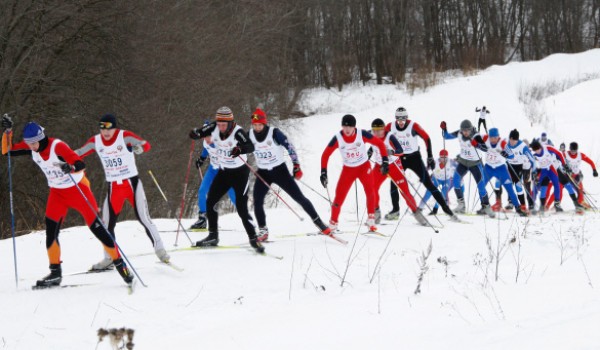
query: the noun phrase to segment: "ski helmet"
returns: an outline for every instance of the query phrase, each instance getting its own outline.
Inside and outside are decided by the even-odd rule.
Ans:
[[[371,124],[371,129],[374,130],[381,130],[385,128],[385,124],[383,120],[379,118],[377,118],[373,120]]]
[[[520,135],[518,130],[517,129],[512,129],[509,135],[509,138],[513,140],[519,140]]]
[[[461,130],[471,130],[473,127],[473,125],[470,120],[466,119],[461,122],[460,127]]]
[[[218,109],[215,116],[216,121],[231,122],[234,120],[233,112],[232,111],[229,107],[225,106],[223,106]]]
[[[570,145],[569,150],[574,152],[578,151],[578,143],[576,142],[571,142]]]
[[[25,125],[23,133],[23,138],[26,143],[33,143],[38,142],[42,140],[46,137],[44,133],[44,129],[40,125],[35,122],[30,122]]]
[[[356,119],[353,115],[347,114],[348,115],[344,115],[342,119],[342,126],[348,126],[355,127],[356,125]]]
[[[395,115],[396,119],[399,120],[404,120],[408,119],[408,115],[407,111],[404,107],[400,107],[396,110]]]
[[[114,114],[107,113],[102,116],[99,122],[100,126],[100,129],[113,129],[117,127],[117,122],[116,118]]]

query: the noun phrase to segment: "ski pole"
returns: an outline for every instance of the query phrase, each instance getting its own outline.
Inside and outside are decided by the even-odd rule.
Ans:
[[[151,170],[148,170],[149,173],[154,182],[162,196],[167,204],[169,208],[169,210],[172,210],[171,205],[166,196],[162,190],[158,182],[153,174]],[[189,236],[187,232],[181,223],[181,219],[177,219],[178,224],[178,228],[181,228],[192,245],[193,245],[193,242]]]
[[[187,192],[187,188],[192,159],[193,154],[194,150],[195,140],[192,140],[191,143],[190,151],[187,169],[185,179],[183,190],[182,198],[180,208],[179,218],[179,222],[180,222],[182,218],[185,205],[185,197]],[[179,226],[178,226],[176,234],[176,239],[174,245],[175,246],[177,246],[178,239],[179,233]]]
[[[304,221],[304,218],[299,215],[279,194],[254,170],[242,157],[238,157],[250,170],[264,185],[268,187],[270,191],[272,191],[289,209],[301,220],[299,221]]]
[[[298,180],[299,182],[312,191],[318,195],[325,200],[329,202],[328,198],[327,198],[318,192],[303,181],[302,180]]]
[[[357,221],[359,221],[359,220],[358,197],[357,184],[357,180],[354,181],[355,195],[356,209]]]
[[[115,247],[125,260],[140,282],[144,287],[148,287],[143,281],[132,264],[130,262],[126,255],[117,243],[115,238],[109,231],[100,217],[98,211],[92,205],[70,173],[66,173],[69,177],[78,191],[84,199],[89,208],[93,211],[98,221],[102,226],[114,243]]]
[[[13,245],[14,268],[15,272],[15,278],[16,288],[18,288],[18,278],[17,259],[16,246],[15,225],[14,210],[13,197],[12,174],[11,152],[12,142],[12,136],[10,132],[5,132],[6,137],[8,140],[8,154],[7,152],[8,160],[8,167],[9,189],[10,215],[11,215],[11,230]]]

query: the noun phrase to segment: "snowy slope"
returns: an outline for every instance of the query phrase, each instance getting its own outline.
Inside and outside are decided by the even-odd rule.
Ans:
[[[580,217],[569,212],[545,218],[494,220],[465,215],[470,224],[450,223],[445,215],[438,216],[444,227],[438,235],[428,228],[418,226],[409,214],[398,224],[389,221],[379,229],[394,238],[368,237],[356,234],[365,206],[359,185],[358,210],[352,189],[342,211],[344,238],[350,242],[346,247],[326,237],[302,235],[316,230],[309,221],[300,221],[281,204],[267,212],[273,243],[267,244],[267,251],[283,260],[255,255],[245,247],[207,251],[173,250],[172,261],[185,269],[182,273],[157,263],[148,239],[136,221],[117,224],[117,239],[148,287],[139,286],[134,294],[129,296],[117,273],[64,276],[63,284],[86,283],[90,286],[47,291],[30,291],[30,285],[47,272],[44,232],[37,232],[17,239],[20,285],[15,289],[11,240],[0,241],[0,348],[5,349],[94,349],[97,341],[96,332],[98,328],[125,327],[135,329],[135,349],[362,349],[366,348],[471,349],[594,349],[600,344],[600,297],[597,290],[600,280],[600,242],[597,231],[600,216],[590,213]],[[391,122],[394,110],[401,105],[430,132],[436,152],[442,145],[438,127],[441,119],[456,127],[465,116],[475,120],[474,108],[484,104],[492,111],[491,122],[505,134],[514,126],[530,137],[546,129],[555,141],[578,139],[581,150],[597,160],[600,148],[595,138],[599,104],[592,94],[600,87],[600,80],[586,81],[541,102],[556,126],[530,125],[517,98],[522,81],[554,80],[575,75],[600,71],[600,49],[576,55],[555,55],[541,61],[493,67],[473,76],[451,78],[444,84],[412,97],[391,86],[350,87],[341,93],[318,90],[307,93],[304,107],[319,114],[283,126],[298,148],[305,175],[304,182],[327,197],[318,181],[320,153],[339,126],[341,115],[352,112],[359,118],[359,127],[367,127],[375,116]],[[62,230],[63,270],[65,274],[82,271],[101,258],[100,246],[85,226]],[[221,216],[221,245],[243,245],[247,243],[239,219],[234,215]],[[156,219],[166,245],[174,250],[176,224],[173,220]],[[414,294],[421,267],[418,258],[432,246],[419,296]],[[327,201],[300,185],[325,219],[329,217]],[[588,167],[583,167],[589,192],[599,194],[600,187]],[[330,183],[336,183],[340,165],[337,153],[329,162]],[[381,190],[383,211],[389,209],[386,183]],[[180,249],[190,244],[182,233],[178,239]],[[189,233],[194,241],[205,236],[201,233]],[[97,349],[110,349],[105,339]],[[565,198],[564,207],[572,210],[572,204]],[[451,152],[459,147],[449,142]],[[347,268],[344,286],[340,283]]]

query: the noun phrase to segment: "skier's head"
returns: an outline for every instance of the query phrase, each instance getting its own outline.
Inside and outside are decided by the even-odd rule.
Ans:
[[[265,125],[267,125],[267,116],[265,112],[261,109],[257,107],[251,117],[251,121],[254,132],[260,133],[261,132],[265,129]]]
[[[441,149],[439,153],[439,159],[441,163],[445,163],[447,161],[449,153],[448,152],[446,149]]]
[[[461,122],[460,127],[461,134],[465,137],[471,137],[473,134],[473,125],[470,120],[466,119]]]
[[[545,142],[546,141],[548,140],[547,134],[546,132],[542,132],[541,135],[541,140]]]
[[[377,118],[372,121],[371,126],[371,130],[373,134],[374,135],[379,138],[384,138],[385,136],[385,124],[383,120],[379,118]]]
[[[515,146],[517,143],[519,139],[520,135],[518,130],[517,129],[513,129],[509,134],[509,143],[511,146]]]
[[[576,154],[578,150],[578,143],[576,142],[571,142],[569,146],[569,152],[575,154]]]
[[[30,122],[25,125],[23,132],[23,140],[32,151],[39,152],[43,150],[47,146],[48,140],[44,132],[44,128],[35,122]]]
[[[228,106],[223,106],[218,109],[216,113],[215,118],[218,128],[221,133],[225,133],[229,132],[233,128],[234,122],[234,116],[232,111]]]
[[[343,116],[341,123],[343,132],[346,136],[350,136],[354,133],[356,126],[356,118],[352,115],[348,114]]]
[[[114,135],[116,131],[117,125],[116,115],[108,113],[106,114],[105,114],[101,117],[99,122],[100,132],[103,138],[107,140],[111,139]]]
[[[397,122],[400,127],[404,127],[405,124],[408,118],[408,114],[406,109],[403,107],[398,107],[395,113],[395,117]]]
[[[537,154],[541,153],[542,147],[541,143],[538,140],[533,140],[529,146],[533,152]]]
[[[566,150],[566,146],[564,142],[560,144],[559,149],[561,152],[565,152]]]
[[[500,136],[498,128],[491,128],[489,131],[488,135],[490,138],[490,142],[494,144],[498,143],[500,139]]]
[[[486,111],[486,106],[483,106],[482,109],[484,111]]]

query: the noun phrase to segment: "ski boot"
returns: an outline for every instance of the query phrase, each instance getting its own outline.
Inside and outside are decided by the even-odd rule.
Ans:
[[[375,224],[375,215],[373,214],[368,214],[368,218],[366,222],[367,228],[368,226],[369,231],[374,232],[378,231],[377,230],[377,228]]]
[[[131,284],[133,280],[133,276],[126,265],[122,258],[119,258],[113,261],[113,262],[116,269],[123,279],[127,284]]]
[[[197,231],[206,230],[207,228],[207,220],[205,214],[206,213],[199,213],[199,216],[197,221],[190,227],[190,231]]]
[[[457,222],[457,223],[461,223],[462,221],[456,214],[452,214],[454,215],[450,216],[450,221]]]
[[[160,247],[162,248],[155,249],[155,253],[159,260],[164,263],[169,263],[170,261],[170,257],[164,248]]]
[[[391,211],[384,216],[385,219],[391,221],[400,219],[399,218],[399,210],[397,211]]]
[[[262,254],[264,253],[265,249],[263,245],[261,243],[255,236],[254,238],[250,238],[249,242],[252,247],[257,253]]]
[[[46,287],[59,286],[62,280],[62,270],[60,264],[50,264],[50,273],[46,276],[36,282],[36,286],[41,287]]]
[[[209,232],[209,235],[205,238],[201,240],[196,242],[195,246],[198,247],[215,247],[217,246],[219,242],[218,233],[214,232]]]
[[[501,200],[500,199],[496,199],[496,202],[491,206],[491,210],[494,212],[499,212],[502,208]],[[479,214],[479,211],[478,212]]]
[[[579,203],[577,196],[575,194],[571,194],[570,196],[573,201],[575,208],[576,213],[579,214],[583,214],[585,210],[584,206],[583,205]]]
[[[507,210],[511,210],[515,209],[514,205],[513,204],[509,202],[509,203],[503,208]]]
[[[482,204],[482,207],[475,213],[478,215],[487,215],[491,218],[495,218],[495,214],[496,215],[489,205],[490,204]]]
[[[526,209],[524,205],[520,206],[515,208],[516,213],[520,215],[522,217],[527,217],[528,215],[527,209]]]
[[[334,233],[338,232],[338,223],[336,221],[330,220],[329,225],[330,230]]]
[[[377,224],[381,223],[381,219],[382,215],[381,214],[381,210],[378,208],[376,208],[375,211],[375,223]]]
[[[564,209],[562,207],[560,202],[559,201],[555,201],[554,206],[556,212],[564,212]]]
[[[268,229],[266,226],[264,227],[259,228],[259,231],[257,235],[257,239],[259,242],[263,242],[267,240],[269,234]]]
[[[434,207],[430,212],[428,215],[430,216],[437,215],[438,211],[438,207]]]
[[[417,209],[413,214],[416,220],[420,225],[424,226],[428,226],[428,223],[426,219],[423,215],[421,210],[419,209]]]
[[[90,268],[90,271],[95,271],[93,272],[99,271],[103,271],[107,270],[112,269],[113,265],[113,260],[109,257],[104,257],[102,260],[95,264]]]
[[[458,203],[457,205],[452,211],[457,214],[464,214],[466,213],[466,209],[465,205],[464,198],[460,198],[458,199]]]
[[[320,218],[318,217],[314,220],[313,221],[318,228],[319,229],[319,233],[325,235],[331,235],[333,231],[332,230],[331,228],[324,224]]]

